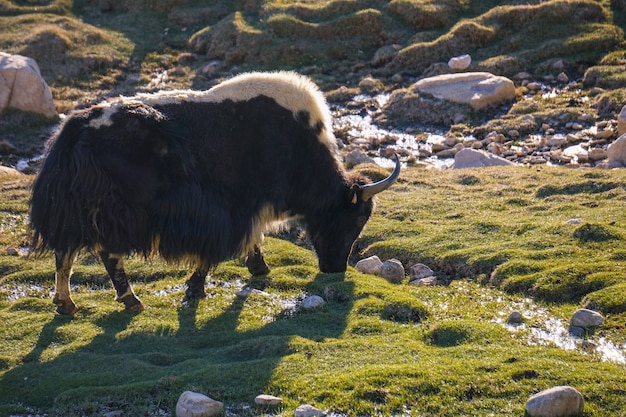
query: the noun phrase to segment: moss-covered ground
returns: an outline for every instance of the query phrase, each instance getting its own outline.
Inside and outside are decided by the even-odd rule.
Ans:
[[[126,415],[172,415],[179,395],[185,390],[199,391],[225,403],[229,415],[291,415],[298,405],[306,403],[344,415],[392,415],[455,416],[524,415],[524,403],[531,394],[556,385],[572,385],[585,396],[584,416],[621,416],[626,408],[626,364],[602,360],[593,350],[567,350],[533,337],[532,328],[543,328],[548,317],[566,323],[575,309],[586,306],[604,313],[607,321],[588,338],[595,343],[602,337],[623,348],[626,343],[626,217],[626,172],[579,170],[544,167],[521,167],[450,171],[406,169],[393,189],[381,195],[374,215],[355,247],[354,260],[374,253],[383,259],[396,257],[408,268],[417,261],[431,266],[441,283],[431,288],[389,283],[378,277],[357,273],[351,266],[345,274],[319,274],[314,252],[284,234],[266,239],[267,260],[273,269],[266,277],[251,278],[240,258],[221,264],[209,279],[208,297],[195,306],[182,305],[186,268],[164,264],[158,259],[131,258],[126,264],[136,291],[148,308],[141,313],[129,313],[113,300],[113,292],[101,264],[90,253],[81,255],[72,283],[79,311],[74,318],[56,316],[51,299],[54,269],[52,258],[7,254],[27,245],[27,204],[30,176],[2,177],[0,183],[0,415],[24,415],[38,412],[61,416],[96,416],[120,410]],[[519,308],[525,318],[526,329],[513,332],[502,326],[507,314]],[[285,402],[277,409],[254,406],[254,397],[262,392],[280,396]],[[328,303],[314,311],[304,311],[298,306],[304,295],[321,295]],[[245,285],[261,290],[244,297],[235,295]]]

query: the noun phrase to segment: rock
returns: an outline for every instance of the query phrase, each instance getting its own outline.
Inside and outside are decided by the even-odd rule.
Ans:
[[[507,324],[522,324],[523,322],[523,317],[521,313],[517,311],[512,311],[509,315],[506,320]]]
[[[369,76],[364,78],[358,83],[358,87],[360,88],[363,93],[367,94],[374,95],[378,93],[384,89],[384,84],[379,80]]]
[[[593,148],[588,151],[588,158],[592,161],[600,161],[607,158],[608,154],[607,155],[607,150],[602,148]]]
[[[357,165],[365,163],[369,163],[374,164],[375,162],[374,160],[365,154],[361,149],[355,149],[346,155],[345,159],[345,163],[348,168],[351,168]]]
[[[623,134],[616,140],[607,147],[608,168],[622,167],[626,167],[626,134]]]
[[[258,395],[255,399],[255,403],[258,405],[274,406],[281,405],[283,401],[280,397],[264,394],[260,394],[262,395]]]
[[[617,135],[620,136],[626,134],[626,105],[624,105],[621,110],[617,118],[618,123],[617,124]]]
[[[530,397],[526,403],[526,411],[532,417],[565,417],[582,413],[584,406],[584,400],[580,392],[573,388],[568,386],[558,386],[540,392]]]
[[[587,333],[586,329],[581,327],[575,326],[570,326],[568,330],[568,332],[571,336],[580,338],[584,338],[587,334]]]
[[[375,52],[373,57],[370,63],[373,67],[379,67],[388,63],[391,62],[401,48],[401,45],[387,45],[382,47]]]
[[[302,308],[309,310],[314,309],[320,307],[325,304],[325,302],[323,298],[319,296],[315,295],[311,295],[313,296],[306,297],[302,302]]]
[[[13,247],[8,247],[6,251],[7,255],[12,256],[18,256],[19,254],[19,252],[17,248]]]
[[[570,325],[580,327],[587,329],[587,328],[600,326],[604,322],[604,317],[600,313],[587,309],[578,309],[572,316],[570,321]]]
[[[409,283],[410,285],[421,286],[433,286],[437,284],[438,282],[436,277],[434,276],[429,276],[429,277],[413,280]]]
[[[471,62],[471,57],[469,54],[466,54],[451,58],[448,62],[448,66],[453,69],[458,70],[464,70],[468,68],[470,66]]]
[[[12,109],[39,114],[49,118],[57,116],[56,110],[50,89],[41,75],[39,67],[34,59],[18,55],[12,55],[0,52],[0,113],[7,109]]]
[[[176,406],[176,417],[207,417],[221,415],[223,411],[223,403],[212,399],[205,395],[186,390],[180,397]]]
[[[469,72],[467,73],[446,74],[427,78],[418,81],[415,85],[416,90],[422,93],[427,93],[439,99],[457,103],[468,104],[475,110],[479,110],[490,105],[497,104],[515,99],[515,87],[513,82],[506,77],[498,76],[485,72]]]
[[[378,275],[392,283],[398,283],[405,279],[405,270],[402,264],[399,260],[395,259],[391,259],[382,263]]]
[[[409,272],[412,280],[416,280],[429,277],[434,276],[434,273],[432,269],[425,265],[421,263],[419,263],[412,266],[411,267]]]
[[[326,412],[318,409],[308,404],[297,407],[294,413],[294,417],[321,417],[326,416]]]
[[[378,275],[378,274],[383,263],[378,256],[375,255],[358,261],[354,268],[361,273],[369,274]]]
[[[454,169],[471,168],[493,166],[513,166],[515,163],[491,153],[476,149],[467,148],[456,153],[454,162],[451,167]],[[497,143],[493,142],[489,145]]]

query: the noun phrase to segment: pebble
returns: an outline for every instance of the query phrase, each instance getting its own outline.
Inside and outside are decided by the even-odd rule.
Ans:
[[[399,260],[395,259],[391,259],[386,261],[382,264],[378,275],[392,283],[399,283],[404,280],[405,276],[405,272],[404,268],[402,264]]]
[[[316,408],[309,404],[305,404],[297,407],[294,413],[294,417],[322,417],[327,415],[327,413],[323,411]]]
[[[362,259],[363,260],[358,261],[356,265],[355,264],[355,269],[360,272],[366,274],[371,274],[376,275],[378,274],[383,263],[378,256],[375,255],[370,257]]]
[[[418,280],[420,279],[434,276],[434,272],[431,268],[426,265],[421,263],[418,263],[410,267],[409,273],[412,280]]]
[[[558,386],[540,392],[530,397],[526,403],[526,411],[532,417],[565,417],[577,415],[583,412],[584,404],[584,400],[582,394],[574,388],[567,386]]]
[[[271,395],[265,394],[260,394],[262,395],[258,395],[255,399],[255,403],[258,405],[263,405],[276,406],[281,405],[283,401],[282,398]]]
[[[313,296],[306,297],[302,302],[302,308],[309,310],[317,308],[322,306],[326,303],[325,302],[323,298],[317,295],[311,295]]]
[[[587,329],[587,328],[600,326],[604,321],[604,317],[600,313],[587,309],[577,309],[572,316],[570,321],[570,325]]]
[[[189,391],[185,391],[181,395],[176,406],[176,417],[208,417],[221,415],[223,411],[223,403],[212,399],[209,397],[200,393]]]
[[[438,282],[437,278],[435,276],[432,276],[428,277],[414,280],[409,283],[410,285],[421,286],[435,286]]]
[[[522,324],[523,322],[523,317],[521,313],[517,311],[512,311],[507,318],[506,322],[509,324]]]

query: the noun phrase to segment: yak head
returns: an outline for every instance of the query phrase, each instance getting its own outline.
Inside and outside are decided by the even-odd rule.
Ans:
[[[363,176],[353,177],[349,180],[348,193],[343,196],[337,207],[317,217],[315,223],[310,225],[309,232],[312,236],[312,242],[318,256],[320,271],[325,273],[346,272],[348,259],[355,241],[360,234],[371,215],[374,207],[374,196],[390,187],[398,178],[400,171],[399,157],[395,154],[396,164],[394,170],[388,177],[375,183],[368,183]]]

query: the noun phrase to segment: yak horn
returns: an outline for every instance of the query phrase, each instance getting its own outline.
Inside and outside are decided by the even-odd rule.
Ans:
[[[394,151],[394,155],[396,164],[394,169],[392,173],[386,178],[377,182],[372,184],[368,184],[360,186],[362,193],[362,197],[363,201],[367,201],[377,194],[388,189],[397,179],[400,173],[401,168],[401,164],[398,155]]]

